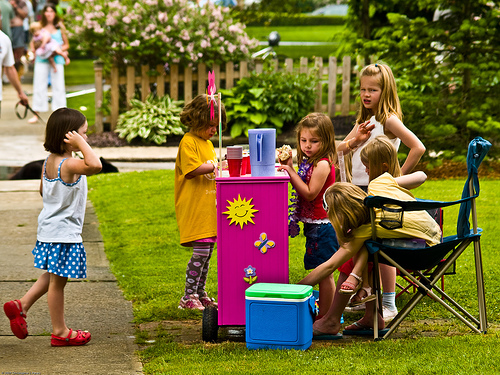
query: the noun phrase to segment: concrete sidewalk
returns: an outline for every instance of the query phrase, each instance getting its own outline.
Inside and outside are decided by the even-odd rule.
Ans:
[[[48,155],[43,146],[45,127],[43,123],[30,124],[26,121],[33,116],[29,111],[26,119],[20,121],[15,112],[15,106],[18,101],[17,92],[9,85],[4,83],[0,123],[0,166],[20,167],[34,160],[45,159]],[[116,147],[94,148],[96,153],[114,164],[122,172],[137,170],[162,169],[173,169],[178,147],[130,146]],[[23,89],[28,93],[32,92],[32,86],[28,84],[23,84]],[[44,121],[48,120],[50,113],[39,113]],[[19,106],[19,112],[24,115],[24,107]]]
[[[66,322],[70,328],[88,330],[92,335],[92,342],[82,347],[54,348],[50,346],[51,325],[46,296],[42,297],[30,310],[27,317],[29,336],[24,340],[17,339],[10,330],[9,321],[0,309],[0,373],[27,374],[142,374],[142,366],[137,357],[134,333],[132,303],[125,300],[109,267],[98,226],[97,216],[89,201],[83,231],[84,244],[87,254],[88,278],[84,281],[70,281],[66,287],[65,302]],[[32,251],[36,240],[37,218],[42,206],[42,200],[39,194],[39,180],[0,181],[0,304],[22,297],[43,271],[34,268]],[[43,150],[44,125],[33,125],[17,118],[14,111],[17,95],[10,85],[5,85],[3,90],[2,113],[0,120],[0,166],[21,166],[31,161],[45,158],[48,154]],[[130,150],[122,150],[121,157],[132,154]],[[22,84],[25,91],[31,92],[29,85]]]

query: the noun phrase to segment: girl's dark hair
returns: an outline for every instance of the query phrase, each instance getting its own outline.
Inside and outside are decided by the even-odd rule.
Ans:
[[[71,131],[78,131],[79,128],[85,124],[86,118],[82,113],[76,110],[67,108],[60,108],[53,112],[47,121],[44,146],[45,150],[51,153],[62,155],[65,151],[65,145],[64,140],[67,133]]]
[[[201,131],[211,126],[215,121],[218,125],[218,107],[214,104],[214,120],[210,120],[210,105],[208,102],[208,96],[205,94],[200,94],[193,99],[187,104],[185,106],[180,116],[181,123],[185,125],[190,130],[195,132]],[[222,130],[226,130],[226,111],[223,103],[221,103]]]
[[[40,21],[43,27],[47,26],[47,20],[45,16],[45,12],[47,8],[51,8],[55,13],[55,17],[53,23],[53,24],[58,30],[60,27],[60,22],[61,20],[57,12],[56,5],[52,3],[47,3],[43,8],[41,14],[41,19]]]

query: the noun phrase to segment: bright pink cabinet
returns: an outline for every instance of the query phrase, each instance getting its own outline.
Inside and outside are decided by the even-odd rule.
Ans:
[[[249,175],[232,178],[223,176],[216,179],[217,189],[217,213],[218,235],[217,246],[218,268],[218,322],[219,326],[245,325],[245,290],[252,284],[261,282],[272,283],[289,283],[288,264],[288,192],[289,176],[283,172],[277,172],[274,177],[253,177]]]

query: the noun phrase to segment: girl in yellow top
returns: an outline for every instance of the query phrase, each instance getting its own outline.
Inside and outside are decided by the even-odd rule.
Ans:
[[[352,275],[362,275],[368,258],[368,254],[364,242],[372,237],[369,209],[362,203],[367,195],[361,188],[349,183],[336,183],[327,190],[324,198],[330,221],[336,232],[341,247],[329,260],[319,266],[298,283],[309,285],[323,279],[351,258],[355,259],[354,268],[349,276],[343,273],[339,277],[333,303],[324,318],[314,322],[314,332],[316,336],[337,334],[341,328],[340,318],[350,296],[344,293],[340,293],[341,288],[345,291],[345,284],[351,284],[353,291],[358,289],[362,282],[360,278]],[[422,172],[416,172],[402,177],[395,148],[386,136],[379,136],[364,148],[361,156],[371,180],[368,186],[368,194],[381,196],[403,200],[415,200],[414,196],[405,188],[415,188],[425,181],[426,175]],[[426,211],[405,212],[402,228],[391,230],[385,229],[377,225],[377,236],[381,238],[418,238],[426,240],[427,245],[435,245],[441,241],[441,231],[439,226]],[[373,320],[373,309],[367,303],[365,315],[361,320],[350,326],[345,329],[354,331],[371,327]],[[382,214],[379,210],[376,214],[376,224],[380,222]],[[379,315],[379,327],[384,328],[384,319]]]
[[[219,121],[217,117],[210,119],[210,107],[207,103],[207,96],[203,94],[196,97],[186,105],[181,115],[181,122],[189,129],[180,142],[175,167],[175,211],[180,234],[180,245],[193,248],[193,254],[187,266],[185,292],[179,303],[179,308],[197,309],[202,310],[207,306],[217,304],[205,293],[205,286],[209,265],[209,261],[215,245],[217,232],[216,213],[216,198],[215,183],[217,159],[214,147],[210,139],[216,134]],[[226,112],[222,106],[222,126],[226,127]]]

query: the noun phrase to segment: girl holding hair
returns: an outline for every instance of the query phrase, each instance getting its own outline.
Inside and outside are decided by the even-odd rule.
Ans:
[[[297,160],[299,164],[298,172],[294,170],[292,158],[279,162],[283,163],[277,170],[286,170],[290,177],[290,182],[298,195],[298,200],[294,206],[295,211],[292,216],[292,225],[294,220],[304,222],[304,234],[306,238],[306,252],[304,256],[304,265],[307,270],[315,268],[330,258],[338,248],[338,244],[335,232],[328,219],[327,214],[323,207],[322,198],[325,190],[335,182],[335,168],[337,157],[335,142],[335,135],[333,125],[329,117],[321,113],[311,113],[302,119],[297,126]],[[335,287],[334,277],[330,274],[319,282],[319,316],[324,315],[331,304]]]
[[[299,283],[309,285],[326,277],[348,260],[355,257],[354,268],[349,276],[342,271],[338,284],[345,280],[357,287],[362,283],[351,274],[361,275],[365,269],[368,255],[364,242],[372,237],[369,209],[362,203],[367,195],[361,188],[349,183],[337,183],[326,191],[324,199],[330,220],[337,234],[341,247],[329,260],[314,270]],[[386,136],[379,136],[368,144],[361,152],[361,159],[371,180],[368,186],[368,195],[382,196],[406,201],[415,199],[408,189],[417,187],[425,181],[426,175],[422,172],[417,172],[407,175],[402,175],[397,158],[397,151]],[[434,220],[426,211],[410,211],[405,213],[402,228],[390,230],[377,226],[377,236],[381,238],[418,238],[426,240],[427,245],[431,246],[441,242],[441,231],[438,224]],[[325,317],[314,324],[315,335],[336,334],[340,331],[340,318],[349,299],[349,295],[339,293],[342,285],[338,285],[332,305]],[[346,330],[355,331],[372,327],[373,318],[372,301],[367,303],[364,317],[353,325],[346,327]],[[381,210],[376,210],[376,225],[381,221]],[[379,327],[384,328],[384,319],[379,315]]]
[[[360,73],[360,110],[354,127],[337,148],[345,154],[352,152],[352,183],[366,191],[369,179],[359,155],[366,143],[380,134],[384,134],[389,138],[398,151],[401,141],[410,149],[407,157],[401,169],[402,174],[409,174],[417,164],[425,151],[425,147],[415,134],[402,123],[402,113],[395,79],[390,67],[384,64],[377,63],[366,66]],[[383,289],[383,307],[386,319],[394,317],[397,313],[395,302],[396,269],[392,266],[381,264],[380,266]]]
[[[185,106],[180,116],[181,121],[189,130],[182,139],[179,145],[175,166],[175,207],[181,246],[193,247],[193,254],[187,266],[186,273],[186,281],[184,294],[179,303],[179,309],[195,309],[202,310],[206,307],[212,305],[217,306],[213,299],[208,297],[205,288],[210,259],[215,245],[217,232],[215,179],[217,170],[217,158],[213,144],[210,140],[217,132],[219,121],[217,117],[210,119],[210,107],[207,103],[207,95],[202,94],[197,96]],[[221,108],[223,129],[226,125],[226,115],[224,107]]]
[[[64,290],[68,277],[77,278],[86,278],[86,255],[82,242],[81,234],[84,220],[87,194],[87,183],[86,176],[98,173],[102,166],[98,157],[86,142],[88,125],[85,116],[76,110],[61,107],[51,115],[47,123],[44,148],[51,153],[44,162],[40,186],[40,193],[43,198],[43,208],[38,218],[37,242],[33,251],[35,267],[46,271],[20,300],[11,301],[4,304],[4,310],[10,321],[12,332],[20,339],[26,338],[28,334],[25,318],[28,311],[35,302],[46,293],[53,330],[51,337],[51,346],[72,346],[83,345],[89,342],[91,337],[90,332],[70,329],[66,326],[64,315]],[[83,159],[73,157],[74,151],[80,151],[83,155]]]
[[[48,90],[49,74],[52,90],[52,101],[51,103],[53,111],[66,106],[66,98],[64,72],[64,68],[66,61],[63,56],[58,55],[54,57],[54,61],[57,65],[57,69],[52,69],[48,59],[43,59],[37,56],[35,60],[33,86],[33,110],[39,112],[46,112],[49,110],[48,105]],[[69,48],[69,43],[65,27],[57,14],[56,6],[53,4],[46,4],[41,13],[41,27],[50,34],[52,40],[56,41],[60,46],[61,52],[66,52]],[[27,122],[35,124],[38,120],[38,117],[35,116]],[[36,55],[34,45],[32,40],[31,47],[34,55]]]

